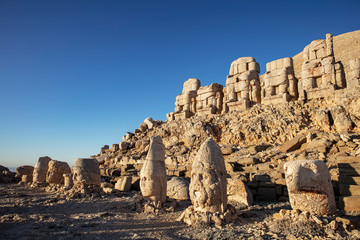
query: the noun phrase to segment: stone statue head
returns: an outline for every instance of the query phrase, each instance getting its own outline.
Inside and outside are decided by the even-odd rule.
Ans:
[[[165,147],[159,135],[151,138],[149,150],[146,159],[142,168],[140,172],[140,188],[143,196],[155,201],[165,202],[166,200],[167,179],[165,165]]]
[[[226,177],[227,175],[223,156],[220,148],[212,138],[208,138],[201,146],[192,166],[191,181],[189,190],[190,192],[190,198],[196,211],[207,212],[224,212],[227,205],[227,182]]]

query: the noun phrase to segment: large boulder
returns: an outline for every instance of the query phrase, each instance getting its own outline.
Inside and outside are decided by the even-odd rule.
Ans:
[[[284,169],[286,177],[286,181],[290,202],[293,209],[298,209],[302,211],[308,211],[313,214],[318,215],[326,215],[334,213],[336,209],[334,193],[328,168],[323,161],[315,160],[300,160],[296,161],[291,161],[284,164]]]
[[[172,199],[179,200],[189,200],[189,182],[183,178],[181,177],[172,177],[167,183],[167,196]]]

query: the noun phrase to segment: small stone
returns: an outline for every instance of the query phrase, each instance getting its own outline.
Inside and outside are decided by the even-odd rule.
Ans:
[[[322,223],[322,222],[319,217],[315,216],[312,216],[312,218],[317,224],[321,225]]]
[[[334,220],[332,221],[326,226],[334,230],[336,230],[338,227],[338,222],[337,224],[336,220]]]

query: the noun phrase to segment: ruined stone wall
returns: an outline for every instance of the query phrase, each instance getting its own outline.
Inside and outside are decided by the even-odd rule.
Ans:
[[[346,96],[360,91],[359,72],[360,55],[350,54],[352,58],[344,58],[342,53],[339,49],[339,57],[345,62],[335,60],[336,52],[334,50],[333,35],[327,34],[325,39],[315,40],[305,47],[302,53],[295,56],[295,64],[291,57],[275,60],[266,64],[266,72],[261,78],[259,77],[260,69],[259,65],[253,57],[242,57],[232,62],[229,73],[226,80],[226,84],[224,88],[219,84],[213,84],[201,87],[199,79],[190,79],[185,82],[182,93],[176,97],[175,108],[175,112],[167,114],[167,120],[174,120],[185,119],[197,115],[217,114],[224,113],[235,110],[245,110],[257,104],[278,104],[286,102],[299,100],[302,102],[314,99],[320,99]],[[360,41],[354,43],[360,46]]]

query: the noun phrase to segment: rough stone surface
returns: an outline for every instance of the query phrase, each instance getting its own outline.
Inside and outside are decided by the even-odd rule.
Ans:
[[[201,146],[192,165],[191,180],[189,189],[191,201],[194,207],[195,211],[204,212],[224,212],[227,205],[227,185],[225,165],[223,155],[220,148],[212,138],[208,138]]]
[[[227,181],[227,191],[228,201],[230,201],[242,204],[246,206],[249,206],[253,204],[253,197],[251,192],[241,179],[236,179],[228,178]]]
[[[224,89],[223,112],[226,112],[234,110],[241,110],[246,109],[257,103],[261,103],[260,84],[259,75],[260,69],[258,64],[253,57],[242,57],[232,62],[229,74],[226,81],[226,86]]]
[[[23,175],[27,175],[26,180],[26,182],[32,182],[33,180],[33,176],[34,168],[33,166],[25,165],[23,166],[19,166],[21,167],[16,168],[16,177],[21,178],[22,178]]]
[[[117,181],[115,185],[115,189],[122,191],[123,191],[127,192],[131,190],[131,186],[132,178],[128,176],[123,176],[125,177],[122,177]]]
[[[184,179],[185,178],[179,177],[174,177],[172,178],[167,183],[167,194],[168,198],[174,199],[177,200],[188,200],[190,199],[189,194],[189,182]]]
[[[301,145],[305,143],[306,141],[306,137],[304,135],[300,134],[285,143],[279,147],[279,151],[288,152],[293,151],[301,147]]]
[[[146,157],[146,161],[144,163],[140,172],[140,185],[141,191],[143,196],[148,198],[154,201],[166,202],[166,198],[167,180],[165,164],[165,147],[162,141],[160,136],[156,136],[151,138],[149,150]]]
[[[44,156],[46,157],[41,157],[39,158],[37,163],[34,168],[33,177],[33,182],[36,183],[45,183],[46,181],[46,176],[49,162],[52,160],[50,157]]]
[[[74,185],[91,185],[100,186],[101,181],[100,178],[100,174],[99,165],[97,160],[93,158],[79,158],[72,169],[73,181]]]
[[[50,160],[48,166],[48,170],[46,176],[46,182],[50,184],[64,184],[64,180],[63,175],[71,173],[71,170],[69,166],[66,162],[63,162],[55,160]]]
[[[286,176],[287,187],[289,194],[290,202],[293,209],[298,209],[302,211],[308,211],[311,213],[318,215],[326,215],[334,213],[336,209],[335,200],[333,189],[328,168],[323,161],[315,160],[300,160],[296,161],[291,161],[284,164],[284,168]]]
[[[295,78],[293,66],[292,58],[288,57],[286,58],[280,59],[270,62],[266,64],[266,72],[264,76],[264,80],[261,84],[262,88],[262,104],[277,104],[283,102],[287,102],[291,100],[297,100],[298,94],[297,83],[297,79]]]

